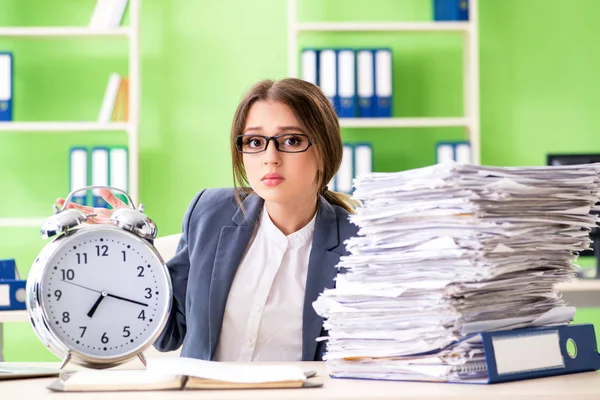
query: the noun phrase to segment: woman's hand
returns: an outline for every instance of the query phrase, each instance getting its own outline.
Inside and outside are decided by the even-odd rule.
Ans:
[[[69,202],[66,208],[73,208],[78,209],[86,214],[94,214],[97,216],[88,218],[87,222],[91,224],[95,224],[110,223],[110,216],[113,210],[105,208],[95,208],[87,206],[83,206],[75,203]],[[125,207],[129,207],[128,205],[119,199],[108,189],[98,189],[101,197],[114,209]],[[61,207],[64,205],[66,199],[58,198],[55,203]]]

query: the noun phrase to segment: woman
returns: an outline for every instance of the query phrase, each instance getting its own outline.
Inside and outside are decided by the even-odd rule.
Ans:
[[[205,189],[195,196],[184,216],[181,239],[175,256],[167,263],[172,279],[174,295],[173,307],[165,328],[154,345],[161,351],[177,350],[183,344],[181,356],[220,361],[304,361],[321,360],[325,349],[324,342],[315,339],[326,334],[322,327],[323,319],[315,313],[312,303],[324,289],[333,287],[340,255],[346,254],[344,241],[357,233],[346,217],[354,205],[346,196],[329,191],[326,186],[341,164],[342,145],[338,120],[330,103],[318,87],[302,80],[289,78],[278,81],[262,81],[252,87],[237,107],[231,131],[231,146],[235,189]],[[124,205],[108,191],[102,195],[114,208]],[[107,210],[93,210],[102,216],[106,217]]]

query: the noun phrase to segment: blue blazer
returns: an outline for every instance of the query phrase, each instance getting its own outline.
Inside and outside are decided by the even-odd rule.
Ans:
[[[243,202],[246,214],[241,211],[236,202],[233,189],[207,189],[196,195],[185,214],[182,228],[183,232],[175,255],[167,264],[172,281],[174,297],[172,309],[164,330],[153,345],[160,351],[174,351],[184,344],[180,356],[209,360],[213,359],[220,335],[226,302],[234,276],[244,254],[263,206],[263,201],[258,195],[249,195]],[[304,299],[297,299],[303,304],[302,337],[302,361],[322,360],[326,342],[317,342],[315,338],[328,334],[323,328],[323,318],[317,315],[312,305],[324,288],[334,288],[334,279],[338,271],[335,267],[341,255],[347,255],[343,241],[357,233],[357,227],[349,222],[347,211],[340,207],[331,205],[320,195],[309,262],[305,294]]]

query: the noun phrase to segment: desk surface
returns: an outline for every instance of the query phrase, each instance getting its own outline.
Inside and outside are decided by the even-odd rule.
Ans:
[[[299,363],[304,370],[317,370],[318,376],[312,379],[325,383],[322,388],[297,389],[245,390],[185,391],[122,392],[105,393],[99,392],[85,393],[85,399],[109,398],[112,400],[129,399],[185,399],[200,398],[204,400],[219,399],[305,399],[317,400],[324,399],[416,399],[423,400],[446,399],[533,399],[556,400],[560,399],[579,400],[600,400],[600,374],[595,372],[583,373],[489,385],[473,385],[411,382],[395,382],[337,379],[331,379],[326,374],[325,364],[318,362]],[[46,388],[55,378],[0,381],[0,391],[2,399],[72,399],[81,397],[82,393],[65,393],[53,392]],[[36,363],[30,365],[49,367],[58,367],[57,363]]]

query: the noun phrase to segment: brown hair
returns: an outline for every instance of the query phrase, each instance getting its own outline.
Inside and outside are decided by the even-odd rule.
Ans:
[[[341,164],[343,147],[338,119],[333,107],[328,99],[318,87],[313,84],[303,80],[294,78],[288,78],[277,81],[269,80],[261,81],[251,87],[238,106],[234,116],[231,132],[231,145],[233,176],[236,198],[240,206],[244,197],[251,192],[244,167],[242,154],[236,150],[236,136],[243,134],[248,113],[252,105],[258,101],[274,101],[287,105],[292,111],[312,143],[320,164],[317,175],[318,193],[322,195],[330,204],[340,206],[352,213],[358,203],[347,195],[329,190],[326,185],[333,178]]]

